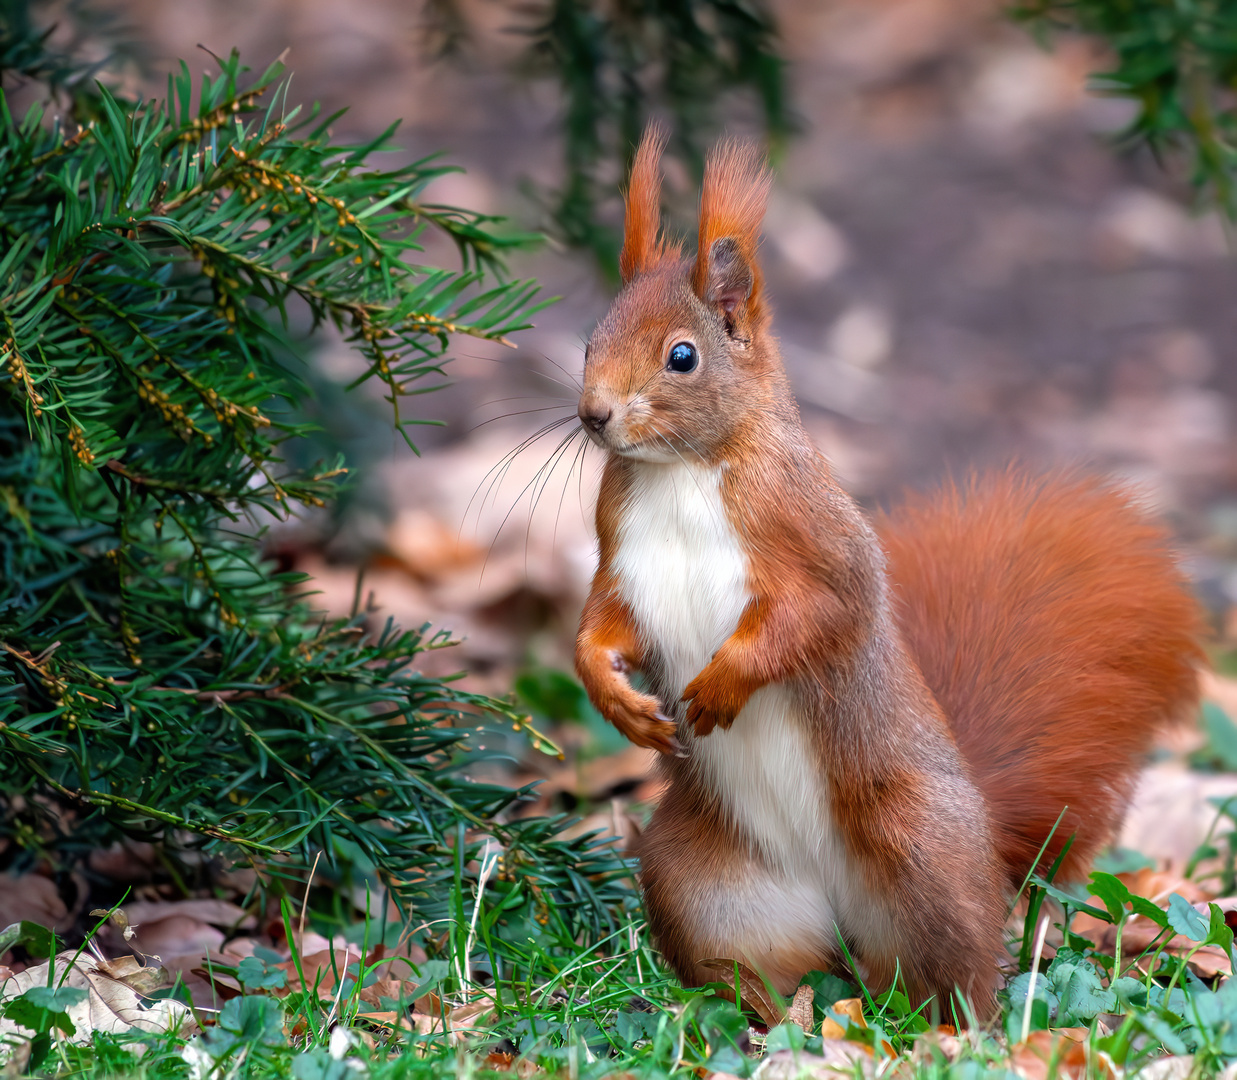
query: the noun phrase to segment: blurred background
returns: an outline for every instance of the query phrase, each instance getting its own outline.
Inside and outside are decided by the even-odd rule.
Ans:
[[[1181,166],[1114,140],[1137,113],[1131,101],[1090,92],[1089,76],[1110,62],[1101,45],[1063,33],[1044,43],[988,0],[778,0],[760,13],[760,47],[785,65],[764,66],[733,94],[722,87],[701,137],[718,130],[772,140],[777,176],[762,246],[777,330],[807,426],[849,490],[868,507],[893,504],[905,488],[929,488],[945,476],[1019,460],[1036,468],[1078,464],[1131,482],[1173,524],[1185,565],[1212,615],[1221,657],[1237,640],[1237,274],[1223,218],[1193,209],[1194,192]],[[572,5],[503,0],[432,2],[293,0],[105,0],[98,35],[127,43],[131,79],[151,95],[163,94],[167,71],[183,57],[196,72],[235,46],[257,71],[282,54],[294,74],[290,99],[346,111],[333,131],[362,142],[403,121],[392,141],[416,158],[439,152],[466,170],[436,179],[424,199],[507,216],[513,230],[545,230],[550,240],[511,259],[511,271],[558,297],[508,349],[480,342],[458,348],[423,414],[444,423],[419,429],[417,457],[392,430],[377,388],[341,391],[360,371],[343,342],[312,354],[324,442],[344,449],[361,479],[335,515],[275,528],[270,547],[283,565],[310,573],[324,609],[346,615],[360,584],[375,619],[450,629],[462,644],[427,656],[436,674],[464,670],[469,687],[502,695],[515,685],[525,705],[550,720],[580,720],[559,730],[569,758],[561,776],[543,763],[545,805],[600,807],[623,832],[612,796],[647,795],[648,757],[607,733],[568,679],[572,642],[595,556],[590,514],[601,461],[596,451],[558,453],[565,427],[537,438],[541,425],[573,414],[584,341],[614,293],[612,235],[587,234],[571,216],[568,162],[581,150],[570,125],[592,89],[575,83],[542,54],[537,29]],[[676,142],[664,191],[672,225],[690,235],[698,157]],[[604,228],[620,225],[621,160],[594,159],[588,210]],[[450,248],[428,250],[426,263],[453,266]]]

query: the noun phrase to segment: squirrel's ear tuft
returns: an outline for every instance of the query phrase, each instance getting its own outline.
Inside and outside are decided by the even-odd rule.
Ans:
[[[741,325],[749,329],[758,326],[764,318],[760,270],[757,258],[759,236],[772,177],[763,154],[754,144],[727,140],[710,152],[706,165],[702,195],[697,258],[692,277],[693,289],[703,302],[720,307],[730,332]]]
[[[667,141],[667,131],[654,121],[647,127],[636,154],[625,199],[626,214],[623,246],[620,255],[620,269],[623,281],[629,283],[634,276],[650,269],[665,258],[679,258],[681,251],[678,245],[668,243],[660,234],[660,159]]]

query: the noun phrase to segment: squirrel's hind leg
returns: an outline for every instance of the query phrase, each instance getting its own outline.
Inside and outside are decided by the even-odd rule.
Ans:
[[[933,1011],[950,1021],[954,1011],[949,999],[959,990],[982,1020],[993,1012],[997,959],[1001,952],[1000,913],[1003,904],[996,881],[978,889],[965,869],[983,862],[965,847],[932,862],[931,880],[922,880],[905,862],[891,868],[894,876],[877,890],[829,888],[806,864],[800,874],[767,864],[727,821],[717,802],[683,770],[671,783],[640,842],[641,884],[650,927],[659,949],[686,987],[716,980],[716,966],[701,963],[707,960],[738,960],[766,979],[777,992],[789,998],[809,970],[830,971],[849,979],[860,978],[873,994],[899,984],[917,1004],[934,998]],[[850,972],[838,941],[839,924],[856,970]],[[845,896],[846,910],[834,910],[829,897]]]
[[[782,995],[792,995],[806,971],[836,969],[841,956],[832,935],[834,917],[818,884],[768,868],[726,824],[715,800],[685,779],[671,784],[640,842],[641,883],[651,930],[661,952],[684,984],[694,987],[718,978],[714,968],[701,965],[704,960],[738,960],[765,978]]]

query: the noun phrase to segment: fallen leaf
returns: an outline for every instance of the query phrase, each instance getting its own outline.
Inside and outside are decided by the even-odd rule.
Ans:
[[[821,1037],[827,1040],[838,1039],[845,1039],[846,1035],[846,1029],[830,1017],[826,1016],[823,1020],[820,1033]]]
[[[90,917],[107,919],[111,924],[122,931],[127,941],[132,930],[124,909],[117,906],[116,910],[102,909],[94,909],[89,912]]]
[[[460,1030],[464,1025],[479,1026],[483,1018],[492,1013],[493,1009],[493,1002],[490,998],[486,997],[460,1006],[453,1007],[448,1014],[449,1027],[453,1030]]]
[[[204,965],[197,965],[189,969],[191,974],[203,980],[221,1000],[226,1001],[243,994],[243,989],[237,979],[222,972],[216,967]]]
[[[515,1059],[514,1055],[508,1052],[494,1050],[490,1052],[484,1060],[485,1067],[498,1071],[508,1071],[514,1063]]]
[[[708,980],[724,984],[730,992],[719,991],[720,996],[733,1000],[735,978],[737,969],[739,989],[742,1004],[754,1010],[764,1023],[771,1027],[781,1023],[785,1015],[785,1009],[772,995],[762,978],[741,962],[726,958],[708,958],[697,961],[697,966]]]
[[[381,1007],[383,997],[392,1001],[404,1001],[410,1004],[415,1000],[417,985],[405,980],[386,978],[377,980],[360,990],[358,996],[360,1000],[376,1007]]]
[[[1192,1055],[1177,1055],[1158,1058],[1144,1064],[1137,1073],[1138,1080],[1186,1080],[1194,1073],[1194,1059]]]
[[[56,957],[52,973],[46,962],[15,975],[0,987],[0,1002],[10,1001],[33,987],[50,985],[63,986],[86,991],[86,997],[66,1010],[75,1030],[68,1040],[76,1045],[89,1043],[95,1031],[117,1034],[135,1029],[156,1033],[176,1030],[185,1036],[199,1030],[189,1008],[174,999],[152,999],[143,995],[126,983],[110,976],[100,968],[99,962],[87,954],[66,951]],[[32,1037],[34,1033],[6,1018],[0,1018],[0,1040],[10,1036]]]
[[[1084,1080],[1087,1074],[1087,1053],[1085,1040],[1089,1034],[1086,1029],[1061,1029],[1052,1031],[1037,1031],[1030,1033],[1026,1042],[1015,1044],[1010,1050],[1010,1068],[1025,1080],[1048,1080],[1050,1074],[1058,1080]]]
[[[33,1040],[25,1039],[11,1046],[11,1052],[0,1070],[0,1075],[6,1080],[24,1076],[33,1050]]]
[[[248,956],[253,955],[255,948],[264,945],[260,940],[250,937],[237,937],[227,942],[223,948],[222,955],[227,961],[234,966],[235,962]]]
[[[135,938],[127,943],[138,951],[149,956],[157,956],[163,959],[219,951],[223,945],[226,934],[208,923],[189,914],[175,914],[156,920],[133,920],[132,925],[138,928]],[[123,934],[113,930],[108,935],[109,942],[116,945]]]
[[[831,1010],[836,1014],[845,1016],[860,1029],[866,1029],[867,1025],[862,1010],[863,1000],[859,998],[852,998],[848,999],[841,999],[833,1003]]]
[[[857,1065],[863,1076],[868,1077],[875,1075],[875,1063],[872,1050],[861,1044],[842,1039],[824,1039],[820,1054],[812,1054],[791,1050],[783,1050],[767,1056],[761,1062],[754,1075],[755,1080],[802,1080],[806,1078],[821,1078],[825,1080],[835,1080],[840,1074],[855,1075]]]
[[[936,1054],[943,1056],[946,1062],[953,1063],[959,1060],[967,1046],[966,1041],[958,1037],[951,1025],[942,1025],[938,1028],[924,1033],[915,1040],[911,1058],[915,1064],[929,1064],[939,1060]]]
[[[399,511],[387,532],[387,546],[394,559],[412,576],[422,582],[434,582],[449,573],[479,562],[485,557],[486,549],[475,543],[459,537],[457,530],[447,528],[438,518],[424,509],[410,508]]]
[[[1206,922],[1209,917],[1209,903],[1215,903],[1226,914],[1226,921],[1237,921],[1237,898],[1229,897],[1212,900],[1193,882],[1166,871],[1143,869],[1134,874],[1118,875],[1132,893],[1146,897],[1162,908],[1167,908],[1166,900],[1174,893],[1178,893],[1192,904]],[[1161,929],[1152,919],[1133,913],[1125,922],[1121,933],[1123,957],[1132,959],[1151,945],[1161,934]],[[1116,943],[1117,929],[1115,925],[1084,913],[1078,913],[1071,922],[1071,930],[1095,942],[1100,951],[1113,952]],[[1190,967],[1199,975],[1205,978],[1231,973],[1231,961],[1223,949],[1215,946],[1206,946],[1197,950],[1190,958]],[[1185,957],[1198,944],[1181,934],[1159,942],[1167,954]],[[1092,897],[1095,906],[1102,907],[1102,901]]]
[[[115,883],[138,884],[151,881],[153,870],[159,863],[155,847],[145,842],[126,840],[111,847],[92,851],[88,858],[88,865],[93,872]]]
[[[32,873],[19,876],[0,874],[0,927],[27,920],[54,930],[62,928],[66,922],[69,913],[54,882],[41,875]]]
[[[367,965],[372,965],[372,972],[375,977],[381,979],[397,979],[415,973],[416,969],[427,961],[427,955],[423,947],[407,936],[393,948],[388,948],[380,944],[374,947],[366,959]]]
[[[1180,761],[1167,761],[1150,766],[1141,772],[1120,836],[1119,845],[1139,852],[1160,864],[1167,864],[1180,872],[1210,831],[1216,819],[1215,799],[1226,799],[1237,795],[1237,776],[1219,773],[1204,773],[1186,768]],[[1154,898],[1160,890],[1150,880],[1169,875],[1157,870],[1143,870],[1132,876],[1149,882],[1145,885],[1130,884],[1131,891]],[[1189,891],[1179,888],[1169,888],[1192,902],[1202,898],[1196,885]]]
[[[156,990],[169,988],[174,981],[167,969],[161,966],[145,966],[134,956],[124,956],[112,960],[96,961],[96,969],[103,975],[124,983],[140,994],[147,995]]]
[[[807,1035],[811,1035],[814,1027],[814,991],[811,986],[804,984],[797,988],[792,1002],[787,1011],[787,1020],[798,1025]]]
[[[291,959],[273,966],[286,971],[289,990],[302,987],[322,993],[329,992],[335,988],[337,974],[345,975],[349,965],[358,963],[364,958],[357,947],[350,945],[342,949],[325,949],[300,958],[299,971],[296,961]]]
[[[228,901],[207,898],[172,901],[138,901],[123,907],[129,923],[139,927],[175,916],[185,916],[217,927],[244,929],[251,929],[257,926],[257,919],[244,909]]]
[[[357,1012],[356,1019],[380,1027],[387,1028],[393,1031],[400,1030],[424,1034],[428,1034],[435,1030],[432,1025],[427,1022],[423,1023],[421,1019],[428,1020],[415,1013],[410,1015],[389,1010]]]

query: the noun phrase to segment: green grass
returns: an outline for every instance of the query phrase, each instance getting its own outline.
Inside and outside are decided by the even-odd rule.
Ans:
[[[633,901],[617,929],[587,938],[550,903],[536,904],[535,868],[504,867],[495,852],[466,867],[457,863],[444,917],[416,925],[367,918],[323,868],[301,902],[280,893],[281,928],[292,954],[260,948],[233,967],[210,964],[218,999],[192,1008],[201,1035],[98,1032],[78,1046],[68,1010],[81,995],[54,978],[16,998],[1,991],[0,1014],[33,1029],[37,1037],[0,1052],[2,1076],[103,1077],[335,1080],[408,1076],[527,1077],[542,1072],[565,1078],[753,1076],[771,1054],[793,1051],[804,1064],[820,1053],[837,1062],[839,1037],[859,1060],[838,1065],[851,1074],[957,1080],[1016,1075],[1129,1076],[1165,1054],[1192,1055],[1192,1077],[1212,1078],[1237,1061],[1237,980],[1201,977],[1190,965],[1205,950],[1234,962],[1234,934],[1220,905],[1191,905],[1175,892],[1150,898],[1131,890],[1132,874],[1149,864],[1132,851],[1102,856],[1086,888],[1064,888],[1048,873],[1029,878],[1007,928],[1007,950],[1014,972],[999,997],[999,1016],[970,1024],[959,1038],[936,1029],[897,987],[880,994],[832,973],[806,976],[814,997],[810,1033],[790,1022],[762,1025],[758,1015],[785,1004],[736,969],[733,981],[685,991],[662,964]],[[1189,866],[1192,882],[1213,896],[1231,892],[1237,817],[1220,804],[1215,825]],[[31,966],[65,949],[48,930],[26,923],[0,931],[0,954],[15,946]],[[357,946],[365,960],[313,970],[294,947],[302,924],[340,947]],[[90,958],[95,935],[110,916],[101,910],[91,932],[70,954]],[[175,985],[144,998],[147,1006],[168,995],[190,1002],[185,986]],[[525,680],[524,697],[540,701],[548,692]],[[417,960],[393,958],[412,942]],[[741,989],[742,1010],[729,1001]],[[111,910],[117,930],[127,924]]]
[[[351,1077],[528,1075],[539,1070],[577,1080],[626,1073],[641,1077],[684,1077],[715,1072],[751,1077],[763,1057],[777,1051],[822,1052],[821,1024],[871,1051],[866,1068],[887,1071],[900,1058],[916,1077],[971,1078],[1009,1073],[1009,1047],[1030,1032],[1069,1027],[1085,1051],[1066,1041],[1057,1050],[1086,1054],[1088,1075],[1100,1076],[1109,1064],[1130,1073],[1164,1052],[1194,1055],[1195,1076],[1214,1076],[1237,1058],[1237,982],[1207,982],[1190,971],[1189,960],[1206,945],[1233,955],[1233,934],[1217,905],[1201,913],[1175,894],[1164,907],[1132,894],[1117,876],[1098,870],[1091,879],[1091,900],[1034,878],[1022,926],[1011,929],[1010,954],[1016,958],[1025,938],[1033,941],[1046,913],[1063,936],[1055,956],[1032,975],[1023,970],[1001,995],[1001,1016],[957,1040],[941,1037],[899,991],[875,995],[834,975],[810,975],[815,994],[812,1035],[787,1022],[763,1032],[723,996],[726,986],[684,991],[664,967],[636,919],[587,947],[573,942],[550,916],[541,926],[503,926],[503,894],[460,880],[447,924],[417,931],[431,957],[423,962],[361,962],[303,984],[301,959],[294,950],[290,972],[275,966],[276,954],[259,953],[233,968],[213,967],[221,985],[235,979],[245,992],[196,1012],[203,1035],[96,1034],[89,1046],[70,1045],[65,1023],[73,992],[42,987],[4,1005],[3,1011],[38,1031],[30,1058],[10,1062],[4,1075],[281,1078],[336,1080]],[[411,929],[358,920],[345,931],[367,956],[379,941],[395,943]],[[1117,947],[1106,952],[1069,928],[1079,911],[1116,927]],[[1145,948],[1120,948],[1134,916],[1154,923],[1159,932]],[[364,1000],[380,974],[402,980],[397,999]],[[26,924],[21,932],[28,953],[45,955],[55,943]],[[283,900],[283,918],[289,942],[294,940],[299,913]],[[856,1025],[847,1006],[832,1007],[841,998],[860,999],[864,1026]],[[1188,951],[1166,950],[1174,933],[1190,941]],[[310,912],[309,924],[325,931],[331,926]]]

